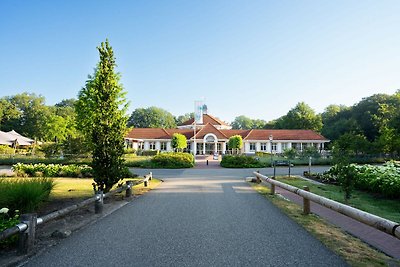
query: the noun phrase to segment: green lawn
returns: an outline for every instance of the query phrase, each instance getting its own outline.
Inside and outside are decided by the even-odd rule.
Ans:
[[[87,198],[92,197],[94,193],[92,184],[94,179],[88,178],[54,178],[55,184],[56,184],[50,195],[50,201],[55,199],[76,198]],[[152,179],[150,183],[149,187],[145,188],[143,183],[133,187],[134,191],[134,194],[142,194],[144,190],[151,189],[158,185],[160,181],[156,179]],[[130,178],[126,180],[140,180],[140,178],[136,178],[134,179]],[[118,186],[116,184],[113,189],[114,189]],[[125,183],[125,180],[122,180],[122,183]]]
[[[354,191],[351,198],[347,204],[354,207],[379,216],[396,222],[400,222],[400,201],[395,199],[387,199],[377,195],[372,194],[357,190]],[[308,186],[311,192],[339,202],[344,203],[343,191],[342,191],[340,186],[332,185],[320,185],[309,182],[299,178],[293,177],[277,177],[277,180],[281,181],[299,188],[303,188],[303,186]]]

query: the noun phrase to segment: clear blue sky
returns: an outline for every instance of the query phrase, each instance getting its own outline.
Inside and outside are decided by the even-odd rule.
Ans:
[[[66,98],[75,98],[98,61],[97,46],[108,37],[114,49],[122,82],[131,102],[130,110],[140,107],[158,106],[178,115],[193,111],[193,101],[204,97],[210,113],[226,121],[230,121],[241,114],[269,121],[283,115],[298,102],[304,101],[319,113],[329,104],[352,105],[364,97],[377,93],[394,93],[400,86],[400,1],[370,1],[362,0],[327,1],[323,0],[301,1],[215,1],[97,1],[27,1],[1,0],[0,5],[0,97],[28,91],[45,96],[48,104],[54,104]]]

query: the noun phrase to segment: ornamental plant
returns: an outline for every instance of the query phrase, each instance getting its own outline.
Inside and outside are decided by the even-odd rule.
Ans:
[[[14,215],[9,214],[10,210],[9,209],[4,207],[5,208],[0,209],[0,232],[1,232],[9,228],[13,227],[19,223],[19,211],[17,210],[14,211]],[[0,241],[0,248],[6,248],[16,244],[19,235],[15,235],[11,237],[4,240]]]
[[[348,167],[340,169],[340,165],[333,165],[328,171],[324,173],[324,177],[340,180],[344,176],[351,175],[354,180],[354,186],[355,188],[373,193],[378,193],[386,197],[393,198],[400,198],[400,167],[398,163],[394,162],[388,162],[383,165],[368,165],[349,164]]]

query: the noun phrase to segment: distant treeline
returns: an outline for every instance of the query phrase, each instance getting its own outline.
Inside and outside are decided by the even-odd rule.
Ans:
[[[285,115],[275,120],[267,121],[260,119],[252,119],[243,115],[236,117],[231,124],[234,129],[311,129],[319,132],[327,138],[333,141],[331,145],[345,146],[356,154],[369,153],[381,153],[400,154],[400,90],[393,95],[377,94],[364,98],[353,106],[335,105],[329,105],[320,115],[304,102],[300,102]],[[63,141],[70,137],[74,138],[80,135],[75,122],[76,116],[74,106],[76,100],[70,99],[64,100],[53,106],[45,105],[45,97],[32,94],[25,93],[0,98],[0,130],[6,131],[13,130],[32,138],[43,141]],[[174,128],[193,117],[193,113],[176,116],[165,110],[157,107],[136,108],[130,116],[127,127]]]

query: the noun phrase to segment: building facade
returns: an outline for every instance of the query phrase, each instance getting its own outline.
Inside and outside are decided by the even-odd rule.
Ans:
[[[188,146],[187,150],[196,155],[204,155],[217,153],[225,155],[228,151],[228,143],[230,136],[239,135],[243,138],[243,147],[241,152],[247,154],[255,154],[256,152],[283,153],[285,149],[292,148],[301,151],[310,146],[314,147],[321,152],[324,151],[324,146],[329,140],[312,130],[293,130],[263,129],[237,130],[231,129],[231,126],[208,114],[203,114],[203,124],[195,124],[193,119],[187,121],[175,129],[151,128],[135,128],[130,131],[125,138],[126,146],[138,150],[158,150],[162,152],[173,151],[171,144],[171,138],[174,133],[179,133],[185,135],[188,141]]]

